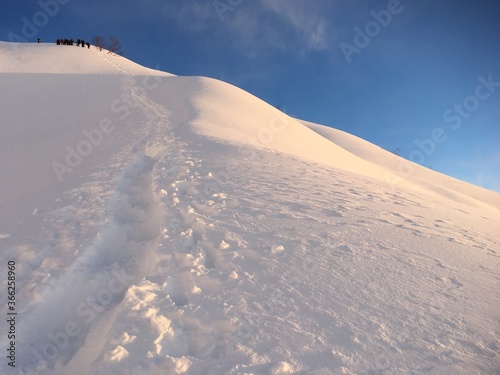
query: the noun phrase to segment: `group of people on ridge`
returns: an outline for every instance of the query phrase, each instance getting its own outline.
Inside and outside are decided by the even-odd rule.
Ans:
[[[75,43],[75,41],[72,39],[57,39],[56,44],[59,45],[74,45]],[[88,42],[86,42],[82,39],[77,39],[76,41],[76,46],[80,46],[81,45],[83,47],[87,46],[87,48],[90,48],[90,43]]]

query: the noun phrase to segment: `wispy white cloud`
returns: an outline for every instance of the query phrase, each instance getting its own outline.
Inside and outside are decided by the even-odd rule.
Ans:
[[[185,0],[181,2],[161,2],[157,7],[156,13],[153,15],[176,23],[189,31],[201,31],[210,26],[214,26],[216,22],[214,9],[211,1]]]
[[[232,2],[221,0],[227,7],[223,9],[223,18],[217,10],[213,1],[199,0],[185,0],[181,2],[171,1],[160,2],[155,0],[146,0],[131,6],[136,8],[139,14],[144,17],[151,17],[163,19],[167,22],[173,22],[187,32],[203,33],[207,36],[215,36],[214,45],[231,44],[231,48],[235,48],[248,56],[255,57],[270,50],[282,51],[286,50],[300,54],[327,49],[331,43],[332,36],[331,27],[326,14],[331,12],[335,1],[317,0],[310,2],[299,0],[269,0]],[[229,4],[239,4],[233,6]]]
[[[263,0],[262,5],[287,21],[301,41],[306,51],[313,51],[322,50],[328,48],[332,35],[331,28],[324,12],[327,6],[331,7],[334,2],[331,1],[326,5],[316,1],[313,6],[310,2],[295,0]]]

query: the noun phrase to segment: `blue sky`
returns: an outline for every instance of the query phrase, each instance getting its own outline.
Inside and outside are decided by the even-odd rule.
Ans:
[[[181,75],[203,75],[230,82],[297,117],[347,131],[389,150],[399,149],[402,156],[438,171],[493,190],[500,191],[500,1],[496,0],[306,0],[98,0],[4,0],[0,6],[0,40],[16,37],[33,41],[39,37],[45,42],[52,42],[59,38],[81,38],[89,40],[95,35],[115,35],[122,41],[126,57],[141,64]],[[37,32],[30,35],[26,20],[34,24]]]

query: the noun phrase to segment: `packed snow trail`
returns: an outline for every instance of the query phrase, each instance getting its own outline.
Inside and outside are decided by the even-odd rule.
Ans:
[[[33,369],[40,370],[66,364],[84,343],[93,323],[110,309],[121,301],[130,285],[140,279],[148,268],[147,262],[152,260],[149,254],[155,249],[156,240],[159,234],[162,214],[153,189],[152,171],[154,166],[154,159],[144,155],[126,169],[119,185],[112,211],[112,221],[96,238],[95,242],[57,282],[55,287],[47,289],[43,304],[34,308],[31,318],[23,322],[28,333],[19,343],[20,347],[21,370]]]
[[[141,110],[146,116],[145,124],[139,129],[144,136],[138,139],[129,150],[122,151],[120,160],[127,160],[131,154],[144,150],[151,155],[141,155],[133,163],[126,167],[118,184],[111,210],[111,216],[109,221],[95,239],[94,244],[84,252],[66,274],[56,281],[56,285],[47,290],[44,297],[45,303],[34,310],[29,321],[25,322],[28,335],[20,342],[22,363],[21,368],[41,369],[57,367],[68,362],[82,346],[93,324],[110,309],[122,300],[129,286],[143,277],[151,266],[153,250],[155,250],[163,214],[154,188],[153,169],[159,154],[166,155],[169,133],[169,112],[148,100],[144,92],[139,90],[135,78],[128,78],[123,81],[121,100],[127,104],[127,110]],[[56,320],[52,319],[56,315],[60,317]]]

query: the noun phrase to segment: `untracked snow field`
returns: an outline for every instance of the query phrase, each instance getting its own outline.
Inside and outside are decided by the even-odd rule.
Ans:
[[[102,50],[50,45],[0,43],[0,268],[0,353],[0,374],[70,374],[305,375],[358,374],[500,374],[500,195],[420,167],[348,133],[288,117],[263,101],[229,84],[204,77],[182,77],[146,68]],[[9,303],[8,264],[15,264],[15,305]],[[6,321],[15,315],[15,326]]]

